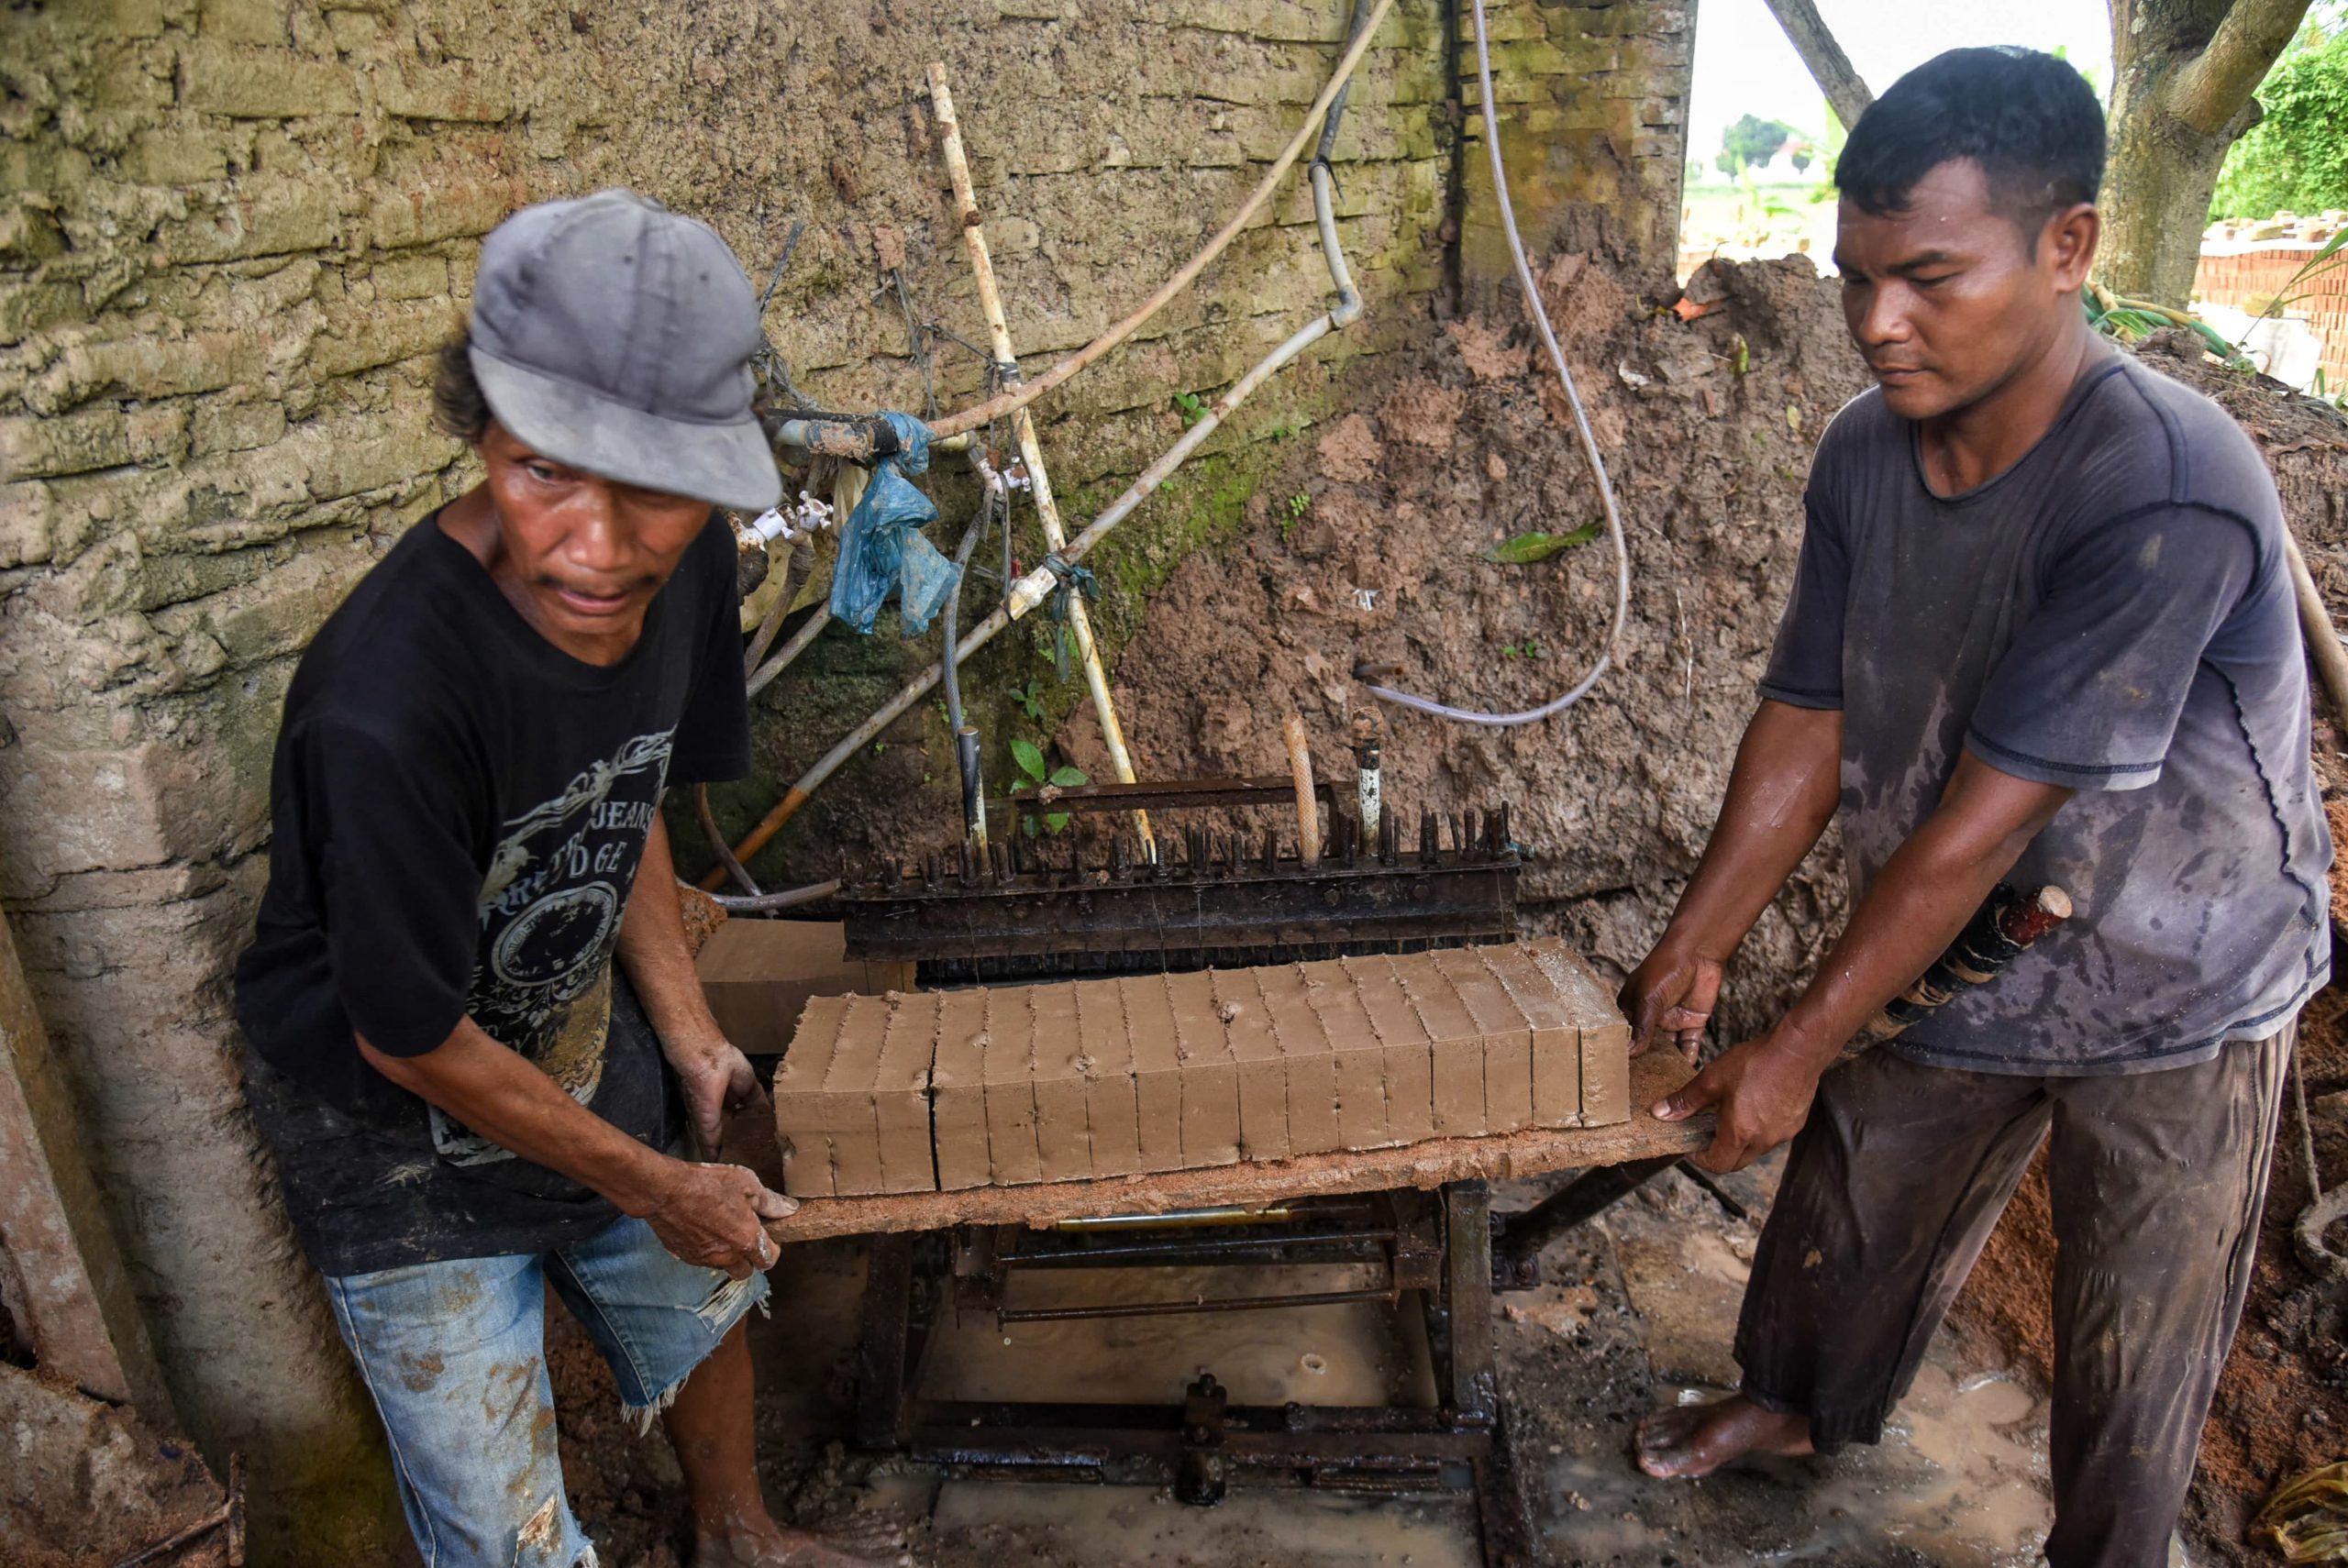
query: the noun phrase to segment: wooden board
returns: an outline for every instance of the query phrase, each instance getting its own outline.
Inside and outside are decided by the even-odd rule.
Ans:
[[[1693,1076],[1684,1061],[1665,1046],[1629,1063],[1630,1120],[1592,1128],[1536,1128],[1494,1136],[1430,1140],[1395,1148],[1312,1154],[1278,1162],[1255,1162],[1121,1177],[870,1197],[806,1199],[793,1216],[767,1223],[769,1233],[781,1243],[873,1232],[933,1231],[967,1223],[1046,1226],[1062,1220],[1227,1205],[1261,1206],[1305,1196],[1410,1187],[1429,1188],[1461,1179],[1506,1179],[1700,1150],[1711,1140],[1710,1115],[1679,1123],[1658,1122],[1650,1115],[1652,1105]]]

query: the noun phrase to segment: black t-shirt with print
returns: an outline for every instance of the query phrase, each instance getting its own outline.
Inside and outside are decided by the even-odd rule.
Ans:
[[[247,1086],[306,1252],[330,1275],[445,1258],[544,1251],[592,1233],[615,1217],[613,1206],[571,1180],[515,1155],[382,1077],[359,1054],[355,1035],[387,1055],[418,1055],[444,1043],[464,1016],[535,1064],[592,1111],[649,1145],[669,1148],[681,1134],[681,1110],[654,1035],[613,956],[625,904],[665,785],[739,778],[748,767],[732,531],[714,514],[650,607],[640,640],[617,664],[599,668],[570,657],[531,628],[467,548],[440,530],[437,513],[412,527],[331,616],[304,657],[287,696],[273,766],[271,873],[253,940],[236,968],[237,1014],[248,1039]]]

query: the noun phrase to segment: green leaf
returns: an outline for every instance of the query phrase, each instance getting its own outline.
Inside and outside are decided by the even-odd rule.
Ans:
[[[1089,782],[1089,777],[1084,771],[1074,767],[1065,765],[1053,770],[1049,776],[1048,783],[1064,789],[1083,786]]]
[[[1053,834],[1060,834],[1066,830],[1071,819],[1069,812],[1053,812],[1046,814],[1043,820],[1047,830]]]
[[[1010,748],[1015,764],[1029,779],[1041,784],[1047,778],[1046,760],[1042,752],[1035,744],[1023,738],[1014,738],[1011,743]]]
[[[1602,530],[1601,521],[1593,521],[1564,534],[1532,532],[1519,535],[1495,547],[1485,554],[1484,559],[1505,564],[1533,564],[1545,559],[1562,550],[1588,544],[1597,538]]]

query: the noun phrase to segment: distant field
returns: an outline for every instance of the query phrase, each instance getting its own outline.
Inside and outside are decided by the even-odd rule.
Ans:
[[[1836,208],[1833,199],[1813,201],[1814,194],[1827,188],[1819,181],[1763,182],[1749,193],[1741,183],[1717,182],[1689,185],[1684,190],[1680,243],[1681,253],[1706,254],[1716,248],[1738,255],[1773,256],[1807,250],[1822,271],[1827,271],[1834,236]]]

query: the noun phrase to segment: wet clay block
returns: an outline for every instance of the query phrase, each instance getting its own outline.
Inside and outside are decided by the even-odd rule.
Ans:
[[[1534,1125],[1530,1022],[1512,996],[1496,978],[1475,946],[1437,951],[1427,955],[1450,982],[1484,1039],[1485,1113],[1488,1132],[1512,1132]]]
[[[832,1103],[823,1086],[830,1066],[847,1005],[843,998],[813,999],[803,1014],[796,1035],[777,1071],[770,1086],[779,1134],[785,1152],[785,1191],[794,1198],[836,1196],[829,1124]]]
[[[1487,1121],[1484,1087],[1484,1039],[1447,977],[1427,955],[1399,955],[1389,960],[1431,1043],[1434,1135],[1441,1138],[1479,1136],[1493,1130]]]
[[[938,1187],[947,1191],[986,1187],[991,1178],[984,1100],[983,1055],[988,1032],[989,993],[982,990],[960,990],[937,994],[936,1055],[931,1068],[931,1119]]]
[[[1029,996],[1024,989],[1007,988],[989,993],[988,1029],[982,1069],[991,1181],[995,1186],[1030,1183],[1042,1180],[1038,1150],[1032,1013]]]
[[[1534,1127],[1553,1129],[1582,1126],[1580,1071],[1580,1021],[1571,1013],[1548,977],[1534,966],[1520,945],[1510,944],[1473,950],[1525,1016],[1529,1024]]]
[[[1099,1176],[1125,1176],[1142,1171],[1135,1051],[1127,1030],[1122,994],[1115,980],[1090,980],[1073,985],[1080,1048],[1079,1065],[1084,1083],[1092,1174]]]
[[[1415,1009],[1386,957],[1346,957],[1337,961],[1365,1008],[1378,1040],[1385,1092],[1388,1137],[1396,1143],[1416,1143],[1434,1136],[1431,1042]]]
[[[1290,1154],[1287,1096],[1287,1070],[1260,992],[1250,970],[1208,970],[1206,974],[1214,1005],[1213,1016],[1222,1023],[1238,1075],[1241,1154],[1250,1161],[1284,1160]]]
[[[855,993],[872,996],[914,990],[914,966],[908,963],[851,961],[845,956],[844,927],[838,922],[737,918],[725,921],[714,931],[697,955],[696,969],[713,1015],[729,1041],[748,1055],[780,1055],[790,1045],[800,1013],[809,998]]]
[[[1525,955],[1547,977],[1567,1011],[1577,1020],[1580,1040],[1580,1086],[1584,1125],[1595,1126],[1629,1120],[1629,1024],[1614,1005],[1611,992],[1581,957],[1555,938],[1523,944]]]
[[[1338,1118],[1338,1147],[1361,1151],[1405,1141],[1391,1134],[1389,1118],[1384,1052],[1377,1030],[1360,995],[1342,964],[1333,959],[1301,963],[1297,968],[1307,999],[1330,1045]]]
[[[1135,1081],[1137,1131],[1141,1170],[1169,1171],[1187,1167],[1182,1147],[1184,1080],[1178,1051],[1178,1036],[1170,996],[1163,976],[1119,979],[1115,983],[1132,1051]],[[1200,1165],[1229,1162],[1200,1159]]]
[[[1202,971],[1160,977],[1174,1032],[1182,1087],[1181,1120],[1184,1168],[1235,1164],[1241,1158],[1239,1069],[1232,1056],[1228,1034],[1221,1020],[1209,977]]]
[[[873,1081],[872,1097],[883,1192],[895,1193],[937,1190],[938,1181],[933,1142],[930,1077],[936,1048],[940,997],[892,993],[885,999],[888,1010],[882,1044]]]
[[[1298,966],[1257,968],[1252,971],[1286,1067],[1289,1135],[1290,1155],[1332,1152],[1347,1147],[1341,1135],[1335,1058],[1328,1035],[1308,993],[1306,980]]]
[[[820,1086],[825,1101],[825,1130],[830,1133],[835,1191],[840,1195],[871,1195],[888,1191],[880,1161],[880,1128],[874,1094],[891,1010],[885,999],[852,996],[845,998],[831,1061]]]
[[[1086,1080],[1080,1066],[1081,1055],[1074,986],[1064,984],[1024,987],[1033,1032],[1031,1049],[1037,1148],[1042,1179],[1048,1181],[1085,1178],[1094,1175]]]

